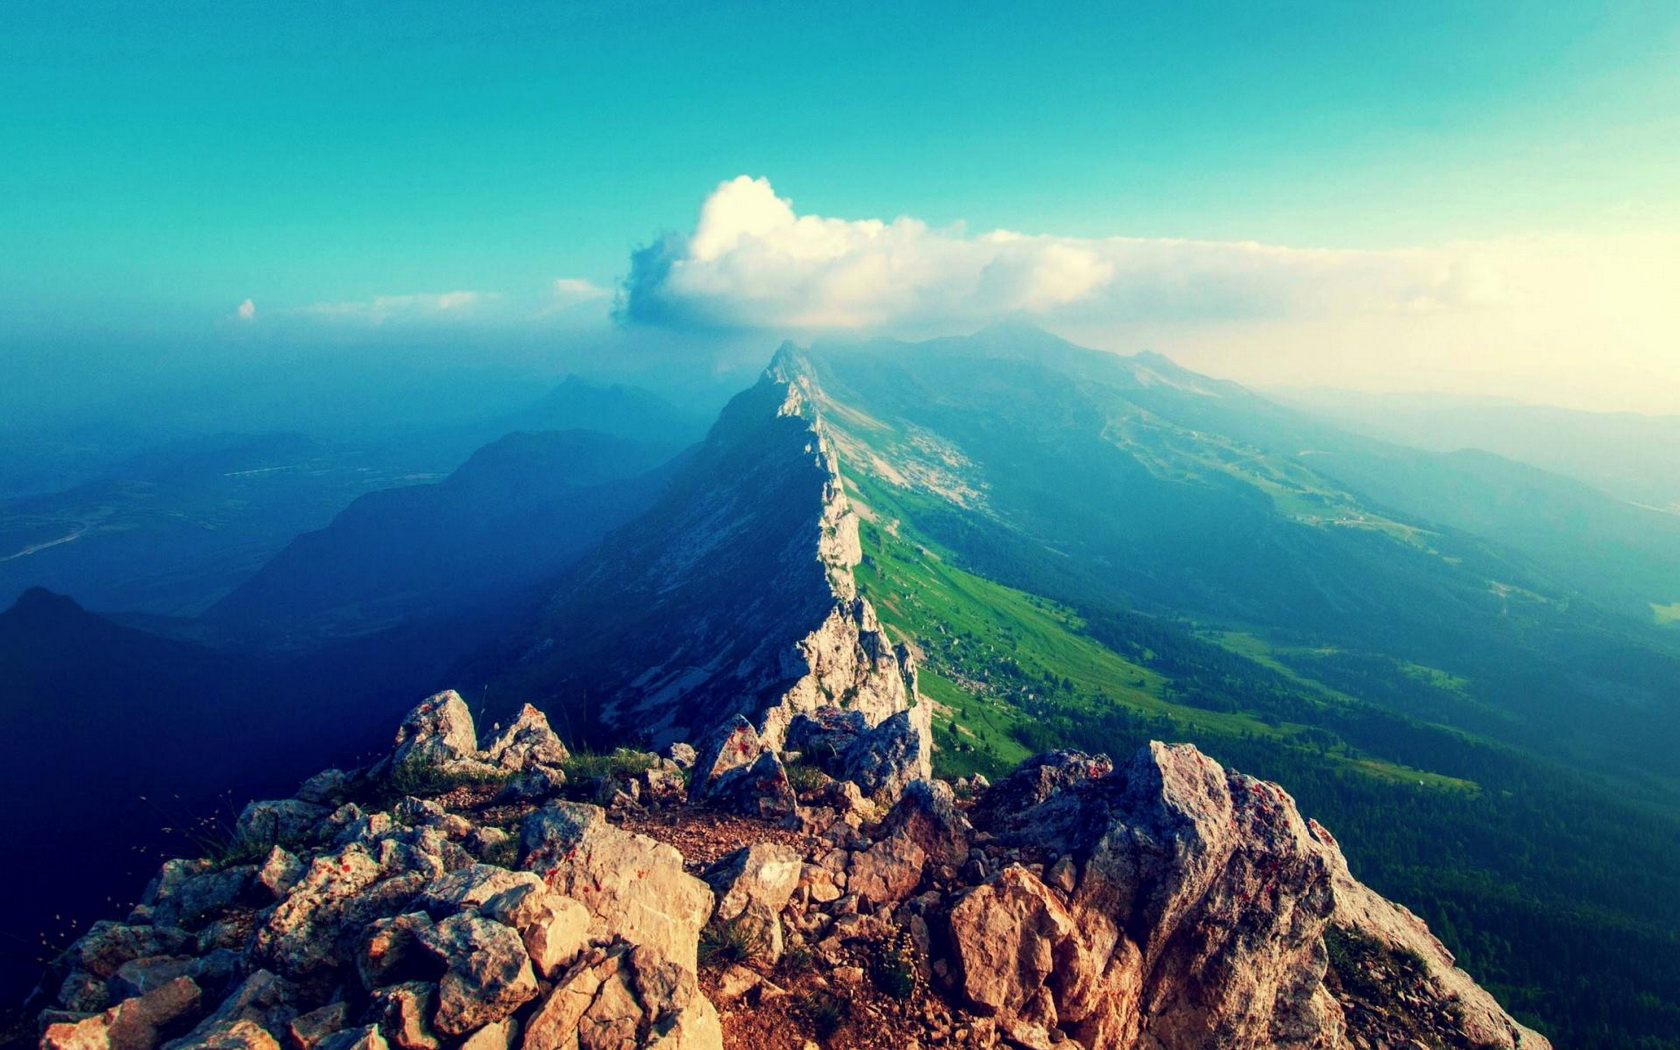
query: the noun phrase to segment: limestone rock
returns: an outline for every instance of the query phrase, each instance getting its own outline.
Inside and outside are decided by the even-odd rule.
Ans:
[[[1514,1021],[1468,974],[1455,966],[1452,954],[1430,933],[1425,923],[1409,910],[1382,897],[1353,878],[1335,841],[1323,827],[1308,821],[1316,839],[1326,844],[1334,897],[1333,924],[1375,944],[1402,961],[1401,970],[1421,962],[1423,972],[1403,975],[1413,979],[1413,987],[1390,985],[1384,989],[1394,994],[1387,1012],[1402,1015],[1407,1011],[1400,997],[1408,994],[1431,1002],[1450,1003],[1455,1028],[1471,1045],[1509,1050],[1535,1050],[1546,1046],[1546,1040]],[[1381,1041],[1389,1032],[1371,1032],[1373,1042]],[[1360,1020],[1370,1020],[1369,1012],[1361,1011]]]
[[[348,1021],[349,1011],[346,1003],[339,1001],[298,1016],[289,1025],[291,1044],[299,1050],[314,1050],[324,1039],[344,1028]]]
[[[391,758],[393,767],[412,765],[442,767],[459,760],[477,757],[477,739],[470,711],[462,698],[453,690],[445,690],[422,701],[406,715],[398,730]]]
[[[543,977],[553,977],[572,962],[587,944],[591,920],[590,912],[578,901],[554,892],[538,880],[534,884],[523,884],[512,886],[486,901],[481,910],[484,915],[517,931],[536,970]]]
[[[297,799],[332,809],[342,803],[344,796],[349,789],[352,779],[352,775],[336,768],[330,768],[312,776],[302,783],[293,796]]]
[[[843,775],[843,757],[859,737],[869,731],[870,726],[862,711],[842,709],[832,705],[825,705],[810,712],[801,712],[791,719],[784,742],[785,750],[799,752],[804,758],[833,775]]]
[[[419,934],[420,942],[443,961],[449,969],[438,986],[438,1005],[434,1023],[440,1035],[461,1036],[487,1024],[502,1020],[537,994],[537,986],[528,955],[517,933],[497,922],[467,914],[456,914]]]
[[[890,802],[895,801],[912,781],[931,777],[931,737],[925,722],[928,712],[924,705],[923,710],[907,709],[898,711],[852,742],[842,756],[842,776],[858,785],[866,795],[879,796]]]
[[[461,1044],[461,1050],[511,1050],[517,1030],[517,1023],[510,1018],[485,1026],[467,1037]]]
[[[283,898],[304,874],[305,868],[296,856],[280,846],[274,845],[256,872],[256,881],[276,899]]]
[[[884,822],[885,837],[911,841],[922,850],[930,862],[955,867],[961,865],[969,854],[973,840],[974,830],[968,818],[958,809],[953,789],[944,781],[919,779],[910,782]]]
[[[510,771],[520,772],[541,769],[556,769],[569,758],[569,752],[551,728],[546,716],[531,704],[525,704],[514,721],[486,743],[483,749],[485,760]]]
[[[285,1032],[297,1014],[298,988],[283,978],[264,969],[253,973],[187,1036],[165,1045],[165,1050],[179,1050],[200,1046],[247,1047],[253,1050],[268,1050],[278,1046],[270,1032]]]
[[[340,935],[355,932],[349,929],[352,900],[378,882],[382,873],[378,863],[359,842],[317,857],[286,899],[277,904],[254,934],[253,949],[258,960],[295,976],[337,964]]]
[[[330,1035],[317,1044],[318,1050],[388,1050],[389,1045],[377,1026],[371,1025],[362,1027],[344,1030]]]
[[[988,1014],[1002,1013],[1016,1017],[1040,994],[1076,924],[1074,918],[1041,881],[1019,866],[1010,866],[953,905],[949,919],[952,945],[961,967],[961,987],[967,998]]]
[[[382,986],[403,982],[412,978],[441,976],[441,972],[434,974],[433,958],[424,948],[420,936],[433,926],[431,918],[424,912],[414,912],[376,920],[363,932],[355,963],[363,988],[370,991]]]
[[[366,1015],[377,1019],[377,1028],[388,1041],[405,1050],[440,1050],[442,1043],[431,1024],[438,997],[438,986],[426,981],[410,981],[378,989],[370,997]]]
[[[694,972],[645,947],[620,944],[569,971],[526,1025],[523,1048],[535,1050],[723,1050],[721,1023],[711,1003],[700,993]]]
[[[238,1020],[215,1025],[194,1037],[190,1046],[207,1050],[280,1050],[278,1043],[267,1030],[255,1022],[247,1020]],[[348,1044],[339,1041],[337,1037],[330,1037],[320,1045],[327,1050],[348,1050]]]
[[[645,947],[691,971],[696,967],[698,933],[712,914],[714,894],[704,882],[684,872],[682,855],[672,847],[608,824],[600,807],[554,802],[530,815],[521,831],[526,850],[524,866],[536,872],[550,888],[583,904],[592,915],[591,937],[604,940],[617,936]]]
[[[785,845],[765,842],[746,847],[723,858],[707,870],[704,877],[718,895],[713,921],[726,925],[742,934],[746,942],[753,945],[755,956],[767,965],[773,965],[781,958],[784,938],[780,915],[800,883],[803,862],[798,852]]]
[[[429,883],[416,902],[417,906],[425,909],[438,917],[466,908],[477,908],[504,891],[519,886],[542,886],[541,879],[526,871],[514,871],[494,865],[478,863],[440,876]]]
[[[1315,1048],[1340,1046],[1348,1029],[1344,1010],[1325,985],[1325,928],[1340,900],[1347,900],[1348,920],[1387,929],[1393,908],[1355,905],[1368,891],[1336,873],[1346,868],[1329,834],[1303,820],[1289,795],[1276,786],[1225,770],[1191,746],[1153,743],[1112,772],[1104,759],[1064,752],[1035,758],[989,791],[976,817],[1009,842],[1075,859],[1056,876],[1074,887],[1064,903],[1072,932],[1058,938],[1060,897],[1036,879],[1010,875],[1010,895],[977,891],[952,911],[952,924],[971,940],[980,938],[977,922],[962,909],[985,909],[992,938],[1032,945],[1032,967],[1017,967],[1005,999],[984,986],[968,994],[999,1001],[1002,1014],[1021,998],[1047,944],[1055,965],[1042,982],[1046,995],[1018,1010],[1026,1022],[1060,1028],[1090,1047],[1149,1045],[1171,1050],[1212,1050],[1217,1047]],[[1501,1047],[1546,1045],[1499,1012],[1471,1036]],[[1451,975],[1437,979],[1444,992]]]
[[[250,849],[261,849],[276,845],[293,845],[309,840],[317,824],[330,812],[325,807],[298,799],[252,801],[242,811],[235,825],[235,838]]]
[[[182,1021],[189,1023],[191,1018],[200,1009],[202,996],[199,987],[189,978],[181,975],[137,997],[128,998],[100,1014],[78,1022],[51,1024],[45,1030],[40,1045],[45,1050],[149,1050],[157,1045],[161,1030]]]
[[[190,976],[198,960],[188,956],[154,956],[129,961],[121,966],[107,983],[113,999],[123,1000],[144,995],[183,976]]]
[[[878,841],[867,849],[852,853],[846,874],[848,891],[875,904],[894,903],[908,897],[921,882],[927,860],[926,852],[911,839],[889,837]]]

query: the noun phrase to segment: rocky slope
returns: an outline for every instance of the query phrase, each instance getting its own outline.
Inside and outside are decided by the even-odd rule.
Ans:
[[[653,745],[706,735],[741,715],[772,745],[781,745],[796,715],[832,705],[856,713],[871,727],[902,713],[925,736],[928,710],[917,706],[913,661],[886,638],[869,603],[859,596],[851,571],[861,558],[857,519],[843,489],[826,429],[801,382],[774,362],[757,385],[734,399],[663,499],[649,513],[614,536],[547,601],[540,628],[520,641],[492,688],[529,697],[564,723],[605,738],[638,737]]]
[[[1128,1048],[1358,1047],[1545,1048],[1462,973],[1418,920],[1354,881],[1331,834],[1302,816],[1283,789],[1224,769],[1189,746],[1152,744],[1123,763],[1064,751],[1039,756],[993,787],[976,778],[953,785],[919,776],[913,749],[852,749],[878,731],[832,706],[789,727],[838,777],[764,741],[746,720],[726,725],[699,751],[679,742],[660,755],[571,756],[534,707],[479,740],[464,702],[448,692],[422,702],[400,726],[391,754],[368,769],[319,773],[288,799],[251,803],[218,856],[166,862],[127,921],[100,923],[59,958],[38,995],[40,1044],[48,1048],[523,1048],[708,1050],[725,1046]],[[793,778],[738,776],[765,755],[791,766]],[[697,805],[695,788],[733,779],[734,788]]]

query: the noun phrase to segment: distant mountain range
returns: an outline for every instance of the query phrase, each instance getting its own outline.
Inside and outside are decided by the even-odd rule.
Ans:
[[[1680,416],[1657,416],[1623,412],[1589,412],[1491,399],[1427,394],[1369,394],[1327,389],[1291,388],[1265,392],[1274,399],[1302,409],[1349,430],[1408,446],[1438,451],[1479,450],[1522,462],[1583,482],[1626,501],[1670,512],[1680,512]]]
[[[523,409],[474,422],[428,427],[411,420],[406,428],[355,441],[324,442],[296,433],[182,435],[133,452],[63,489],[0,500],[0,601],[8,601],[37,585],[73,595],[88,606],[104,612],[188,618],[197,616],[251,577],[298,535],[321,529],[362,494],[438,480],[464,463],[479,448],[517,431],[588,430],[637,443],[648,457],[666,459],[702,435],[708,422],[638,388],[594,383],[574,377]],[[98,439],[91,436],[83,457],[98,460]]]

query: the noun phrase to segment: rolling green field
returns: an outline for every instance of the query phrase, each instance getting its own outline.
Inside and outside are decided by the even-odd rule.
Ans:
[[[941,748],[936,758],[942,772],[1001,772],[1029,755],[1020,739],[1034,722],[1026,713],[1053,709],[1069,715],[1123,714],[1158,724],[1185,740],[1264,739],[1316,754],[1321,761],[1369,777],[1436,788],[1475,790],[1473,781],[1408,767],[1349,747],[1327,751],[1315,726],[1260,717],[1248,712],[1209,710],[1175,699],[1171,679],[1143,663],[1128,660],[1084,632],[1088,624],[1065,605],[993,582],[956,567],[927,543],[911,537],[902,502],[909,498],[866,476],[847,480],[856,500],[864,509],[864,561],[857,573],[859,585],[876,606],[882,621],[900,637],[913,640],[924,654],[923,691],[935,701]],[[1232,633],[1221,637],[1231,650],[1290,679],[1324,705],[1355,702],[1272,661],[1257,658],[1266,647],[1255,637]]]

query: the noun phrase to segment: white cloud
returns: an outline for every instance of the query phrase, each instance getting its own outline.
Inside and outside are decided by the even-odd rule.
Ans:
[[[848,220],[799,213],[764,180],[742,176],[720,185],[705,202],[692,234],[672,236],[635,254],[620,313],[628,319],[667,325],[754,329],[866,329],[947,324],[967,325],[1017,315],[1087,320],[1223,319],[1342,315],[1474,307],[1499,297],[1499,281],[1450,252],[1299,249],[1255,243],[1133,238],[1072,238],[997,231],[973,235],[960,226],[937,230],[914,218]]]
[[[558,278],[553,281],[552,286],[554,302],[550,310],[564,310],[589,302],[601,300],[611,296],[611,291],[585,279],[575,278]]]
[[[250,298],[246,298],[240,303],[236,309],[236,315],[239,320],[244,321],[250,321],[254,319],[256,312],[254,301]]]
[[[439,293],[427,293],[381,296],[368,300],[317,303],[298,308],[295,312],[316,318],[381,325],[391,322],[427,320],[465,320],[478,316],[484,307],[500,298],[496,293],[461,290]]]

